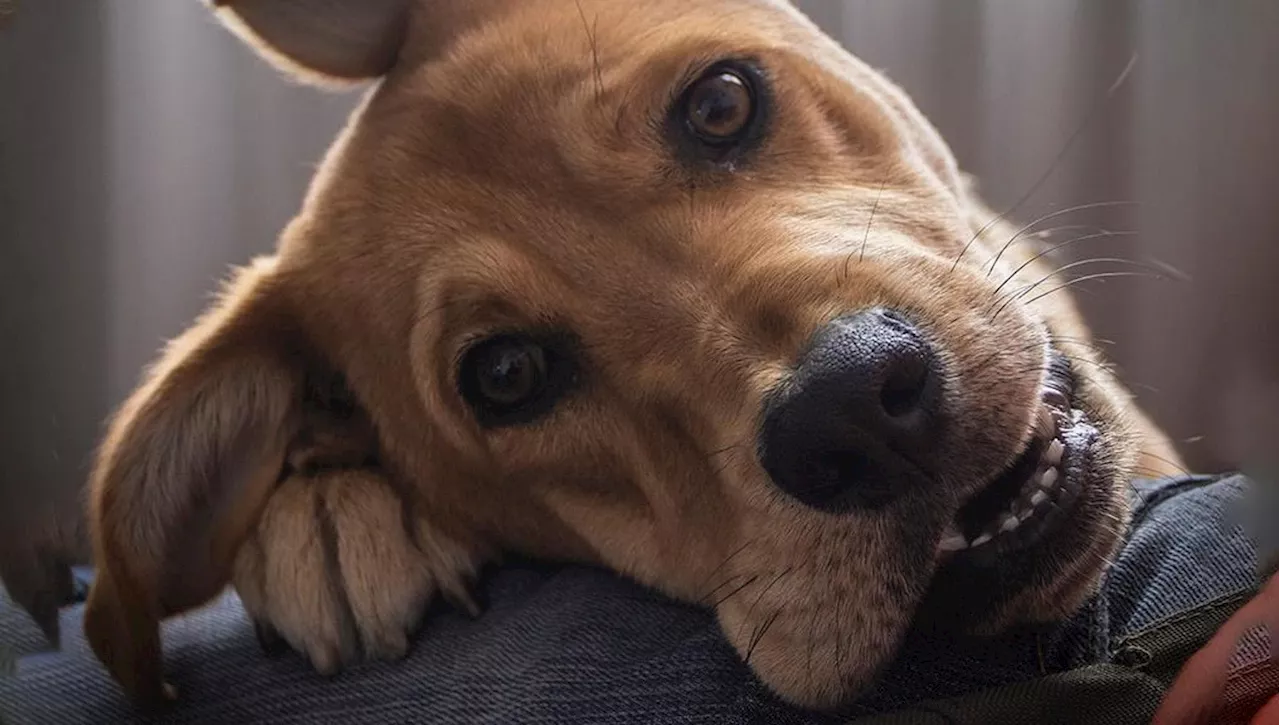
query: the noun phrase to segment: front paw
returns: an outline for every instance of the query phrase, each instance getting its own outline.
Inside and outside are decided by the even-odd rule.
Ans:
[[[407,652],[409,637],[420,621],[433,593],[443,584],[446,590],[453,589],[447,575],[442,583],[428,553],[435,548],[427,530],[404,512],[402,500],[376,472],[348,469],[287,478],[270,497],[255,532],[237,555],[233,582],[254,623],[260,641],[269,652],[287,644],[305,655],[320,674],[331,674],[360,659],[398,659]]]

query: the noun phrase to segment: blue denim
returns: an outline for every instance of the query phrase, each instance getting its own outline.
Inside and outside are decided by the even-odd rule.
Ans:
[[[1241,477],[1180,479],[1134,483],[1135,519],[1126,541],[1097,596],[1068,623],[1016,631],[999,637],[937,640],[925,634],[910,634],[901,654],[864,697],[841,714],[815,714],[792,708],[771,695],[738,659],[706,612],[671,601],[608,571],[513,562],[487,576],[482,584],[490,607],[475,621],[443,608],[433,612],[404,662],[363,664],[329,679],[314,674],[298,655],[265,656],[234,594],[164,626],[166,672],[181,694],[181,703],[158,721],[176,723],[383,723],[387,722],[592,723],[836,723],[854,716],[1013,682],[1088,663],[1109,661],[1124,637],[1220,596],[1255,585],[1257,550],[1232,517],[1250,485]],[[62,725],[135,721],[135,716],[82,639],[79,606],[62,612],[63,651],[22,656],[15,676],[0,678],[0,723]],[[13,612],[0,616],[0,636],[6,644],[20,640]],[[1251,652],[1265,658],[1272,648],[1255,643]]]

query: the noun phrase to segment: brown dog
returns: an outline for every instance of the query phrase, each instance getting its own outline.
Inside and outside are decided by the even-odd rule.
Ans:
[[[1100,363],[1068,298],[1027,235],[997,219],[973,196],[941,138],[898,89],[843,50],[786,3],[768,0],[219,0],[220,16],[269,58],[305,78],[326,81],[380,79],[331,151],[275,255],[243,269],[210,312],[170,346],[112,423],[92,481],[91,521],[99,570],[84,619],[92,647],[131,696],[144,703],[163,697],[158,620],[204,603],[233,581],[251,614],[326,671],[358,657],[397,657],[431,596],[441,593],[468,607],[467,584],[479,564],[501,550],[608,566],[677,598],[713,606],[727,638],[769,687],[794,703],[823,707],[849,699],[884,664],[916,617],[980,632],[1070,614],[1093,588],[1123,529],[1125,483],[1146,451],[1148,471],[1175,454]]]

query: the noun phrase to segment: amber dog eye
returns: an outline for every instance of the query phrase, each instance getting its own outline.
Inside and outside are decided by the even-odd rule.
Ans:
[[[685,109],[688,125],[695,134],[707,142],[716,144],[730,142],[740,137],[749,126],[755,113],[755,99],[751,85],[743,76],[733,69],[722,68],[713,70],[694,83],[689,89]]]
[[[770,92],[766,77],[753,60],[724,60],[704,71],[684,87],[668,111],[667,133],[681,161],[699,166],[709,163],[720,169],[732,169],[762,142],[770,116]]]
[[[502,334],[484,340],[471,346],[462,356],[458,377],[460,392],[483,425],[496,426],[527,422],[550,408],[573,376],[567,358],[552,345],[545,344],[531,337],[517,334]]]

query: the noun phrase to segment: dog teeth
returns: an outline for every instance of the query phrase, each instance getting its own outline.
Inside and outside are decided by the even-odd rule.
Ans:
[[[1042,457],[1043,461],[1051,466],[1056,466],[1061,463],[1065,447],[1061,441],[1055,438],[1048,445]]]
[[[988,524],[983,532],[971,541],[967,541],[954,523],[945,530],[937,546],[938,552],[956,552],[981,546],[998,537],[1014,531],[1037,514],[1056,494],[1061,475],[1057,465],[1062,459],[1066,447],[1054,438],[1046,447],[1044,457],[1049,465],[1037,474],[1029,478],[1020,496],[1009,502],[1006,510],[996,516],[995,520]]]
[[[1040,479],[1040,487],[1044,490],[1050,489],[1056,484],[1058,476],[1057,469],[1052,467],[1045,470]]]
[[[1059,429],[1070,427],[1072,423],[1072,420],[1070,414],[1057,408],[1049,408],[1056,425]]]
[[[1053,415],[1048,407],[1041,406],[1039,410],[1037,421],[1037,433],[1040,438],[1049,438],[1053,436],[1056,431],[1056,424]]]

